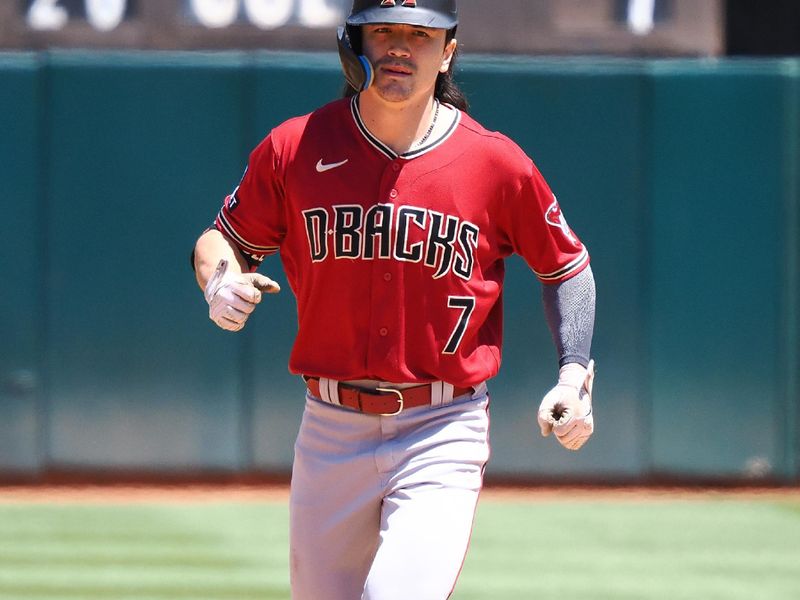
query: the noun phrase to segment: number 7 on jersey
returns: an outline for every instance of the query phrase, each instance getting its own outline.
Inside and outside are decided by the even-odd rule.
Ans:
[[[455,327],[442,353],[447,355],[451,355],[455,353],[462,340],[468,326],[470,318],[474,310],[476,302],[475,297],[448,296],[448,308],[461,309],[461,314]]]

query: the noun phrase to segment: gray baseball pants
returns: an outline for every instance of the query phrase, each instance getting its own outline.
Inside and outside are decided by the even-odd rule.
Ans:
[[[444,600],[451,595],[466,555],[485,466],[490,455],[488,400],[485,384],[480,386],[473,395],[448,400],[437,407],[411,408],[396,416],[374,416],[339,407],[307,394],[305,409],[295,448],[290,505],[290,553],[292,600]]]

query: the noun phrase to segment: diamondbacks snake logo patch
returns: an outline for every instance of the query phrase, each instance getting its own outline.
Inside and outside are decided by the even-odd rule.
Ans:
[[[554,227],[561,229],[565,236],[577,244],[577,240],[567,223],[558,203],[557,199],[554,195],[554,200],[546,212],[545,219],[548,224]]]

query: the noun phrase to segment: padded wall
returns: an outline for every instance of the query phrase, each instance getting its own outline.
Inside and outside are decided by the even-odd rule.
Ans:
[[[6,285],[0,299],[0,470],[6,473],[68,467],[165,471],[289,471],[304,387],[285,367],[295,329],[295,307],[288,288],[262,305],[243,335],[226,334],[213,326],[189,268],[188,251],[240,178],[250,149],[275,125],[338,96],[342,80],[334,54],[53,53],[0,55],[0,177],[7,224],[0,265]],[[599,368],[596,387],[597,434],[583,452],[574,455],[539,437],[534,416],[539,400],[556,378],[555,356],[542,313],[538,284],[520,259],[508,261],[504,361],[500,376],[492,382],[493,452],[490,475],[638,478],[665,473],[701,477],[798,477],[798,283],[800,212],[800,60],[731,62],[492,58],[465,59],[458,77],[472,101],[472,113],[488,127],[509,134],[531,155],[561,201],[566,217],[590,249],[599,295],[594,351]],[[285,283],[278,258],[272,258],[262,270]]]

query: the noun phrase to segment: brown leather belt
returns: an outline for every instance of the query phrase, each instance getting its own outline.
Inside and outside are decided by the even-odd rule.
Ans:
[[[340,405],[367,414],[385,416],[395,416],[405,409],[431,405],[431,384],[425,384],[400,390],[388,388],[367,389],[350,386],[340,382],[338,386],[338,394]],[[306,382],[308,389],[314,397],[321,398],[319,380],[315,378],[308,378]],[[454,387],[453,398],[474,393],[473,388],[466,388]]]

